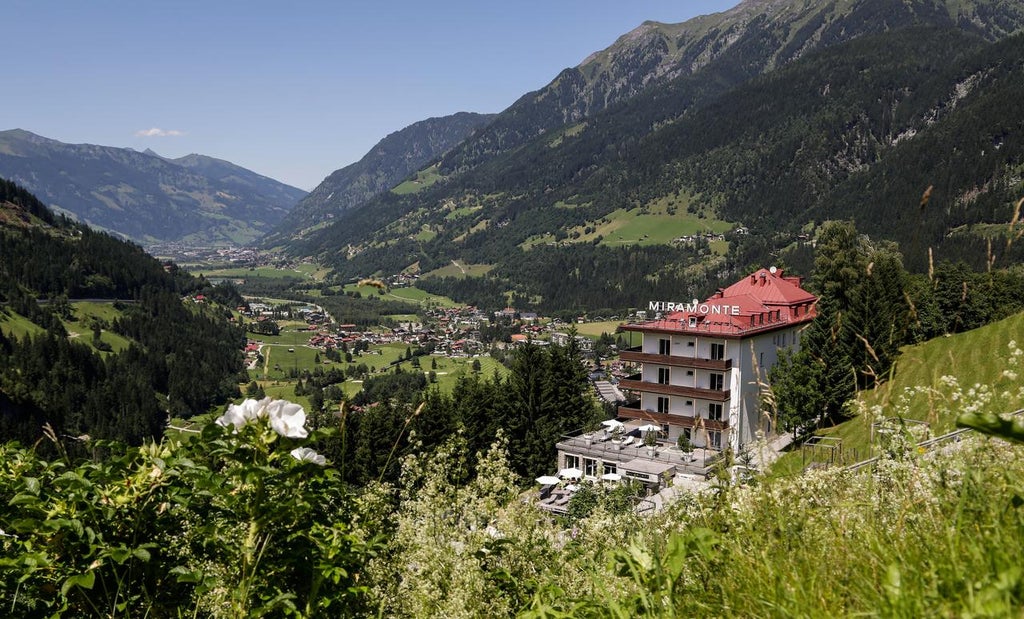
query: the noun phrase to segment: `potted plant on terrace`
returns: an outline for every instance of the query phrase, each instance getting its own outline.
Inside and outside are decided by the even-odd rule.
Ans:
[[[694,449],[694,446],[685,434],[681,433],[677,439],[677,446],[687,461],[691,461],[691,455]]]
[[[657,439],[655,431],[647,431],[644,436],[644,443],[647,447],[648,454],[652,456],[655,455],[656,451]]]

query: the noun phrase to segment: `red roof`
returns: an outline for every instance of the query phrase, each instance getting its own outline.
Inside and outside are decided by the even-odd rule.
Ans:
[[[774,268],[770,269],[761,269],[721,291],[722,297],[729,297],[747,294],[767,305],[790,305],[804,303],[813,303],[817,298],[800,287],[801,279],[797,277],[790,277],[784,276],[782,270]]]
[[[625,331],[680,332],[698,334],[712,333],[724,336],[746,336],[808,322],[814,318],[816,297],[800,287],[801,278],[784,276],[782,270],[774,268],[761,269],[713,295],[703,302],[689,301],[683,303],[665,304],[667,311],[660,319],[624,326]]]

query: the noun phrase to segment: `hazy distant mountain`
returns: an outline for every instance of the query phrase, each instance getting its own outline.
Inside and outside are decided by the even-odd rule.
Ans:
[[[303,196],[305,192],[225,161],[195,154],[175,159],[164,158],[151,151],[139,152],[131,149],[82,144],[67,144],[17,129],[0,132],[0,175],[24,186],[51,207],[93,226],[123,235],[141,243],[179,241],[195,244],[246,244],[269,232]]]
[[[373,197],[390,189],[491,121],[496,115],[461,112],[448,116],[423,120],[388,135],[377,144],[359,161],[334,172],[323,181],[292,210],[264,244],[272,244],[311,227],[327,222]]]

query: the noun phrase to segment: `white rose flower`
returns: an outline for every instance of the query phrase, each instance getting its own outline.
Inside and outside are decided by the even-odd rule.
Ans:
[[[233,426],[235,432],[239,431],[242,427],[258,418],[266,416],[266,408],[271,402],[271,398],[267,397],[261,400],[247,399],[238,405],[233,404],[229,405],[226,413],[217,419],[216,423],[224,427]]]
[[[290,453],[293,457],[302,462],[310,462],[322,466],[326,465],[326,460],[324,456],[307,447],[300,447],[292,450]]]
[[[269,418],[272,429],[281,436],[292,438],[305,438],[309,435],[304,427],[306,419],[306,414],[302,406],[285,400],[275,400],[266,405],[266,413]]]

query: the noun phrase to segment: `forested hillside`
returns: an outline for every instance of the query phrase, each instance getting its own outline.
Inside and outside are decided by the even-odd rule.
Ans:
[[[197,305],[184,296],[201,293],[232,308],[242,301],[236,291],[214,287],[148,257],[140,248],[56,216],[30,194],[11,182],[0,180],[0,307],[0,437],[31,442],[40,437],[43,424],[50,424],[58,433],[120,439],[130,443],[161,436],[169,415],[190,416],[236,395],[244,333],[229,322],[230,312],[222,305]],[[100,299],[111,308],[110,319],[77,317],[75,299]],[[104,338],[107,333],[116,335],[125,346],[116,352]]]
[[[338,217],[343,217],[347,211],[394,187],[489,122],[495,115],[462,112],[441,118],[433,118],[418,122],[385,137],[357,162],[335,171],[320,183],[314,190],[295,205],[280,224],[263,240],[263,244],[271,246],[296,235],[302,235],[307,228],[319,226]]]
[[[1022,187],[1018,171],[1024,160],[1020,87],[1024,82],[1024,35],[1006,36],[1021,25],[1019,7],[984,1],[954,8],[923,2],[872,1],[831,3],[825,8],[789,2],[745,3],[739,13],[717,16],[739,39],[693,68],[669,70],[685,38],[672,39],[665,28],[647,27],[665,42],[656,45],[663,76],[584,112],[567,114],[571,102],[552,103],[565,75],[532,99],[548,105],[519,103],[441,160],[439,181],[409,194],[386,194],[351,212],[342,221],[292,243],[288,251],[326,259],[341,279],[415,269],[424,274],[455,261],[492,267],[483,278],[423,279],[420,286],[476,303],[499,304],[509,295],[542,311],[636,306],[671,289],[706,293],[748,266],[781,261],[826,219],[849,219],[874,238],[897,240],[911,270],[924,271],[930,260],[965,260],[977,269],[987,265],[989,239],[998,265],[1018,259],[1019,248],[1006,249],[1005,234]],[[637,37],[592,58],[609,72]],[[506,141],[502,127],[514,125],[521,136]],[[547,124],[526,130],[535,114]]]

